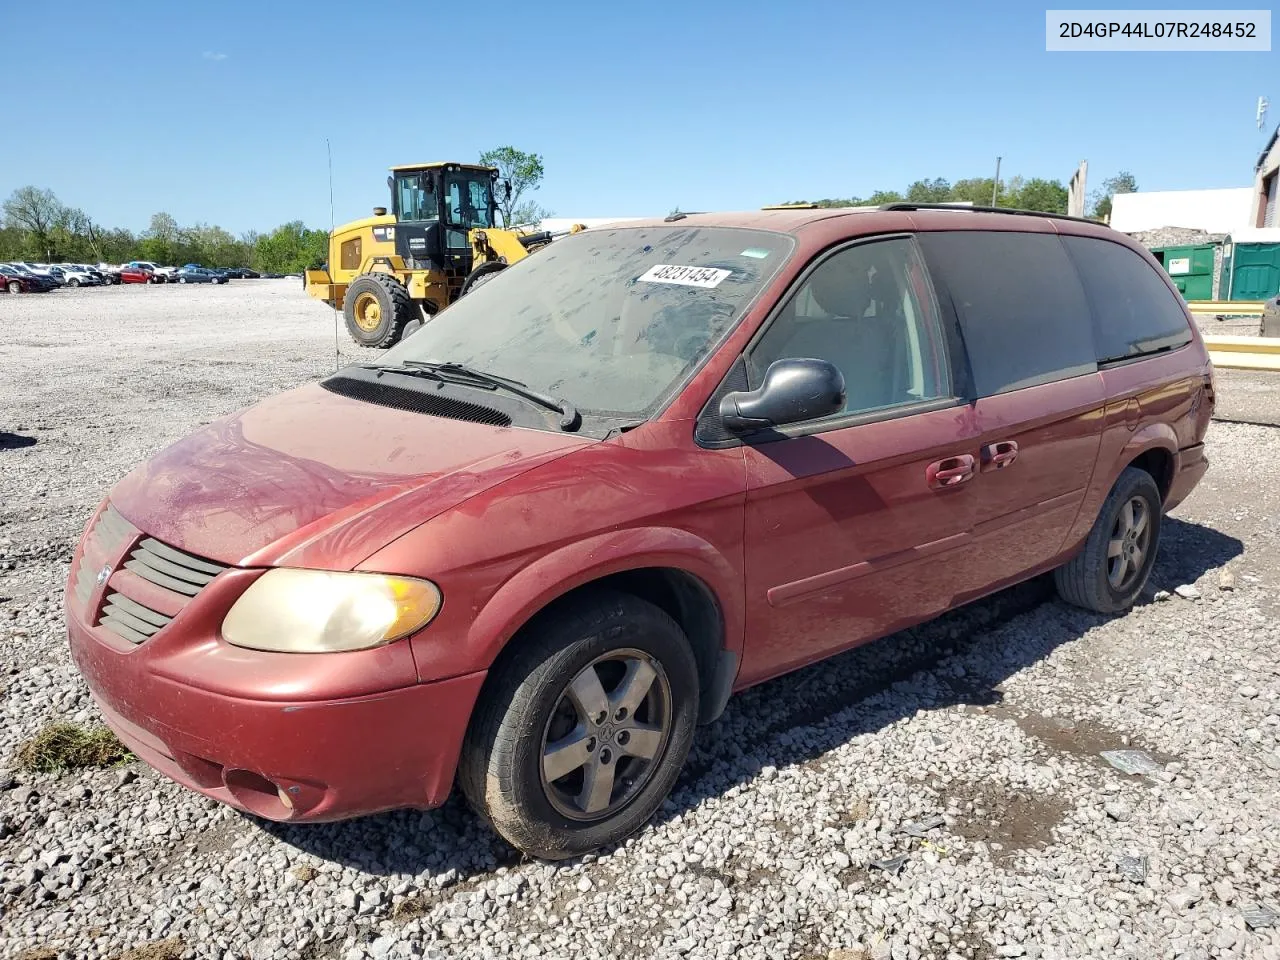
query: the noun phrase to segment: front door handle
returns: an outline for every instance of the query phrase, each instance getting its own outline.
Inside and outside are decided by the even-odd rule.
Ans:
[[[982,447],[982,471],[999,470],[1009,467],[1016,459],[1018,454],[1018,445],[1016,441],[1009,440],[992,443]]]
[[[926,479],[930,489],[945,489],[961,485],[974,476],[975,459],[972,455],[964,454],[943,459],[930,464],[926,471]]]

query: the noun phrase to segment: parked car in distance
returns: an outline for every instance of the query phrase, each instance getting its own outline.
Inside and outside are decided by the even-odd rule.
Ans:
[[[75,268],[85,272],[94,280],[97,285],[106,285],[110,283],[107,275],[96,266],[84,264],[73,264]]]
[[[226,279],[218,273],[207,268],[186,266],[177,271],[177,282],[182,283],[209,283],[218,284],[227,283]]]
[[[234,267],[225,269],[224,272],[233,279],[256,279],[261,277],[261,274],[247,267]]]
[[[189,788],[267,819],[305,823],[445,802],[453,782],[506,840],[534,856],[563,859],[618,841],[646,823],[677,780],[697,725],[715,720],[731,694],[1050,570],[1063,600],[1108,616],[1126,611],[1142,591],[1157,555],[1164,512],[1184,499],[1207,470],[1203,441],[1214,405],[1213,366],[1185,304],[1152,255],[1127,236],[1090,221],[1028,213],[893,203],[882,208],[681,215],[576,234],[500,273],[371,364],[356,364],[202,428],[131,471],[95,511],[75,552],[65,599],[70,649],[109,725],[140,758]]]
[[[155,283],[164,283],[176,278],[176,271],[172,278],[169,271],[174,268],[163,268],[153,262],[147,261],[131,261],[125,266],[139,268],[147,271],[149,275],[148,282]]]
[[[38,274],[33,272],[22,263],[14,263],[0,262],[0,272],[12,281],[24,281],[18,284],[19,289],[15,290],[10,286],[6,288],[10,293],[23,292],[46,292],[55,289],[59,286],[55,278],[47,274]]]
[[[46,292],[56,288],[56,284],[49,280],[37,276],[28,272],[19,271],[7,264],[0,264],[0,292],[12,294]]]
[[[50,272],[56,276],[64,286],[76,287],[101,285],[101,277],[94,277],[87,269],[69,264],[56,264],[49,267]]]
[[[104,283],[113,285],[121,283],[120,275],[121,271],[121,267],[103,263],[99,263],[94,266],[102,275],[104,279]]]
[[[120,274],[121,282],[125,284],[163,282],[157,281],[152,270],[132,263],[124,265],[121,269]]]
[[[63,284],[61,279],[53,273],[49,265],[45,264],[38,264],[30,262],[16,262],[14,266],[19,266],[36,275],[48,278],[54,281],[57,286],[62,286]]]

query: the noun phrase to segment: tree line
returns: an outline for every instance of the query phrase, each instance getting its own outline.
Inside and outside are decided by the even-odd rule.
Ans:
[[[290,221],[265,234],[251,230],[236,237],[219,226],[200,223],[182,227],[169,213],[154,213],[146,230],[138,233],[122,228],[102,228],[80,209],[64,205],[51,190],[28,186],[17,189],[3,204],[0,225],[0,261],[19,260],[56,263],[123,263],[133,260],[147,260],[170,266],[193,262],[212,267],[249,267],[265,273],[295,273],[327,259],[328,230],[309,229],[302,221]]]
[[[815,203],[820,207],[871,206],[897,202],[931,203],[966,202],[981,206],[992,206],[994,190],[995,205],[1050,213],[1067,214],[1069,192],[1060,180],[1016,176],[1000,182],[998,189],[993,177],[961,179],[953,183],[944,178],[916,180],[903,192],[892,190],[877,190],[865,198],[856,197],[790,201],[798,204]],[[1101,188],[1090,195],[1089,215],[1103,220],[1110,215],[1112,198],[1117,193],[1137,192],[1137,185],[1133,174],[1124,171],[1104,181]]]

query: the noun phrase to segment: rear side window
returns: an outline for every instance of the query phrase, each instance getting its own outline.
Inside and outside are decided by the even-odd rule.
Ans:
[[[1098,362],[1107,362],[1178,347],[1191,341],[1191,332],[1180,302],[1154,268],[1133,251],[1122,245],[1099,239],[1070,236],[1062,239],[1078,268],[1093,313]]]
[[[1096,360],[1089,307],[1076,272],[1057,235],[1025,233],[964,231],[919,234],[919,239],[933,275],[947,288],[957,312],[978,396],[988,396],[1096,371]]]

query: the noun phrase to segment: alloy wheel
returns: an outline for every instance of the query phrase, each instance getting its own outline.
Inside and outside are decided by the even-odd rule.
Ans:
[[[1150,508],[1146,498],[1136,496],[1130,498],[1119,511],[1108,544],[1107,576],[1111,587],[1118,592],[1124,592],[1140,574],[1149,551],[1151,538]]]
[[[603,820],[621,809],[643,789],[656,769],[670,735],[673,714],[670,683],[660,663],[641,650],[621,649],[603,655],[581,670],[562,692],[542,734],[540,771],[544,794],[555,809],[565,817],[580,821]]]

